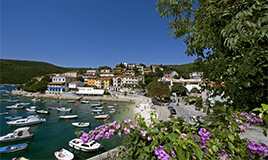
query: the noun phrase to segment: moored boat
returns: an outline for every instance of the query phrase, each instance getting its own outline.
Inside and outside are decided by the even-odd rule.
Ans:
[[[107,106],[107,108],[114,108],[114,106]]]
[[[89,104],[91,102],[89,101],[79,101],[82,103]]]
[[[23,118],[23,116],[9,116],[4,118],[7,120],[15,120]]]
[[[10,113],[8,112],[4,112],[0,113],[0,115],[8,115]]]
[[[107,119],[109,116],[109,114],[101,114],[99,115],[95,115],[94,118],[99,119]]]
[[[54,153],[55,157],[59,160],[72,160],[74,157],[73,153],[72,153],[69,151],[63,148],[55,152]]]
[[[0,142],[8,142],[21,140],[30,138],[34,136],[34,135],[30,127],[24,127],[16,129],[13,133],[8,133],[7,135],[3,136],[0,137]]]
[[[30,100],[33,102],[39,102],[41,100],[37,98],[34,98]]]
[[[109,113],[115,113],[116,111],[116,109],[115,108],[111,108],[109,111]]]
[[[77,115],[65,115],[63,116],[59,116],[59,119],[70,119],[77,118],[79,116]]]
[[[87,143],[82,143],[84,142],[80,139],[76,138],[70,141],[69,142],[69,146],[77,150],[85,152],[90,152],[95,151],[102,147],[103,146],[99,143],[98,143],[95,141],[94,140]]]
[[[100,109],[96,109],[92,110],[92,112],[102,112],[102,110]]]
[[[26,108],[26,111],[31,112],[35,112],[36,110],[36,106],[31,106],[30,108]]]
[[[7,109],[23,109],[25,107],[19,104],[15,104],[11,106],[6,106]]]
[[[27,148],[28,144],[27,143],[23,143],[21,144],[11,145],[3,147],[0,148],[0,153],[7,153],[19,151]]]
[[[91,124],[88,122],[75,122],[71,124],[74,126],[77,127],[87,127]]]
[[[59,107],[61,108],[57,108],[57,110],[63,112],[67,112],[72,110],[72,108],[71,108]]]
[[[25,106],[26,105],[30,105],[30,103],[18,103],[21,105]]]
[[[75,100],[67,100],[67,103],[75,103]]]
[[[36,110],[36,113],[43,114],[50,114],[50,112],[45,110]]]
[[[23,126],[35,124],[40,123],[46,122],[46,119],[42,118],[41,118],[37,115],[30,115],[32,116],[28,116],[27,118],[20,119],[13,121],[5,122],[10,126]]]
[[[60,107],[48,107],[48,109],[58,109]]]
[[[103,106],[98,106],[100,107],[95,107],[95,109],[103,109]]]
[[[90,104],[91,107],[95,107],[103,105],[100,103],[96,103],[94,104]]]
[[[7,100],[8,103],[12,103],[17,102],[20,100],[18,99],[11,99]]]

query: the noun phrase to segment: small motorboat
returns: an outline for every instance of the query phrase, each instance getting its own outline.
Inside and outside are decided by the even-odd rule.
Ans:
[[[72,153],[69,151],[63,148],[55,152],[54,153],[55,157],[59,160],[72,160],[74,157],[73,153]]]
[[[109,114],[101,114],[99,115],[95,115],[94,118],[99,119],[107,119],[109,116]]]
[[[48,107],[48,109],[58,109],[60,107]]]
[[[27,118],[20,119],[13,121],[5,122],[10,126],[23,126],[35,124],[40,123],[46,122],[46,119],[42,118],[41,118],[37,115],[30,115],[32,116],[28,116]]]
[[[11,145],[3,147],[0,148],[0,153],[7,153],[19,151],[27,148],[28,146],[28,144],[27,143],[23,143],[21,144]]]
[[[12,103],[17,102],[20,100],[18,99],[11,99],[7,100],[8,103]]]
[[[73,126],[78,127],[86,127],[90,126],[90,123],[88,122],[76,122],[72,123]]]
[[[3,136],[0,137],[0,142],[8,142],[21,140],[30,138],[34,136],[34,135],[30,127],[22,127],[24,128],[20,128],[16,129],[13,133],[8,133],[7,135]]]
[[[94,140],[87,143],[82,143],[84,142],[80,139],[76,138],[70,141],[69,142],[69,146],[77,150],[85,152],[90,152],[95,151],[102,147],[103,146],[99,143],[98,143],[95,141]]]
[[[9,117],[5,117],[5,119],[10,121],[13,120],[17,120],[23,118],[23,116],[7,116]]]
[[[19,104],[24,106],[29,105],[31,104],[29,103],[19,103]]]
[[[55,100],[50,101],[53,103],[59,103],[61,101]]]
[[[30,108],[26,108],[26,111],[31,112],[35,112],[36,110],[36,106],[31,106]]]
[[[96,109],[92,110],[92,112],[102,112],[102,110],[100,109]]]
[[[98,106],[100,107],[95,107],[95,109],[103,109],[103,106]]]
[[[34,98],[30,100],[33,102],[39,102],[41,100],[37,98]]]
[[[114,108],[114,106],[107,106],[107,108]]]
[[[2,102],[4,102],[8,101],[8,99],[1,99]]]
[[[36,110],[36,113],[43,114],[50,114],[50,112],[45,110]]]
[[[65,115],[63,116],[59,116],[59,119],[70,119],[77,118],[79,116],[77,115]]]
[[[67,103],[75,103],[75,100],[67,100]]]
[[[28,158],[22,157],[16,158],[18,157],[15,157],[11,159],[14,160],[30,160]]]
[[[19,104],[15,104],[11,106],[6,106],[7,109],[23,109],[25,107],[23,106],[18,103]]]
[[[114,106],[117,106],[119,104],[115,103],[114,102]]]
[[[56,109],[59,111],[64,112],[68,112],[72,110],[72,108],[69,108],[61,107]]]
[[[0,113],[0,115],[8,115],[10,113],[8,112],[4,112]]]
[[[81,103],[88,104],[91,102],[89,101],[80,101]]]
[[[109,110],[109,113],[115,113],[116,111],[116,109],[112,108]]]
[[[94,104],[90,104],[91,107],[95,107],[103,105],[100,103],[96,103]]]

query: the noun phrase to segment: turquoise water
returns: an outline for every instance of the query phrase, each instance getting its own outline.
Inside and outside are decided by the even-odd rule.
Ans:
[[[33,125],[31,127],[35,134],[33,138],[28,140],[24,141],[9,143],[1,143],[1,147],[12,144],[15,144],[28,141],[29,142],[29,146],[27,150],[6,154],[1,154],[0,159],[11,159],[15,157],[25,157],[31,159],[55,159],[54,154],[55,151],[61,148],[65,148],[72,152],[75,156],[75,159],[85,159],[106,151],[121,145],[123,139],[117,136],[113,136],[107,140],[98,140],[104,147],[96,152],[87,153],[78,151],[73,149],[68,146],[68,143],[71,139],[76,138],[75,132],[79,129],[71,125],[72,122],[84,121],[90,122],[91,126],[88,128],[80,129],[87,132],[104,123],[104,121],[95,119],[92,114],[92,110],[95,107],[90,107],[89,104],[83,104],[78,101],[74,103],[67,103],[67,100],[62,100],[58,103],[52,103],[52,99],[41,99],[41,102],[35,103],[31,102],[31,99],[26,97],[17,96],[12,98],[18,98],[20,102],[30,102],[32,104],[26,107],[35,106],[41,109],[46,109],[49,107],[63,107],[72,108],[73,111],[65,114],[77,114],[79,118],[75,119],[63,120],[58,119],[58,115],[62,115],[65,113],[61,113],[56,110],[50,110],[50,115],[38,115],[41,117],[46,119],[46,123],[41,124]],[[4,107],[15,103],[0,102],[0,113],[4,112],[9,111],[9,115],[1,115],[0,117],[1,125],[0,130],[1,136],[14,131],[18,127],[11,127],[7,125],[4,117],[12,115],[21,115],[26,116],[37,113],[32,113],[28,112],[24,109],[16,110],[8,110]],[[116,113],[110,115],[109,121],[118,120],[123,120],[127,118],[133,118],[134,115],[131,103],[127,103],[115,102],[119,104],[116,107]],[[15,88],[15,86],[6,85],[0,88],[0,90],[11,90]],[[106,106],[115,104],[112,102],[106,101],[108,102],[104,106],[104,111],[108,111]],[[11,96],[3,96],[1,95],[0,99],[11,99]],[[91,101],[92,103],[96,103],[96,101]],[[77,107],[73,106],[77,103]]]

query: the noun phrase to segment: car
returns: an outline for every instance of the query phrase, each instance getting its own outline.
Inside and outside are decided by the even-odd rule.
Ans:
[[[170,110],[175,108],[173,106],[169,106],[168,109]]]
[[[176,115],[176,111],[173,107],[173,109],[170,109],[170,113],[174,115]]]

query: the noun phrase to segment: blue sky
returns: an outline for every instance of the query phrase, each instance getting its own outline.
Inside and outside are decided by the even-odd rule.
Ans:
[[[95,67],[107,65],[113,67],[120,62],[135,63],[143,63],[147,65],[154,64],[173,65],[190,63],[194,61],[195,57],[189,57],[185,54],[186,46],[181,39],[175,39],[167,34],[172,31],[167,29],[168,21],[166,18],[161,18],[156,11],[156,0],[104,0],[100,1],[84,0],[1,0],[1,58],[6,59],[11,59],[41,61],[64,67]]]

